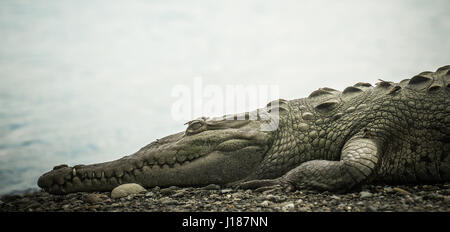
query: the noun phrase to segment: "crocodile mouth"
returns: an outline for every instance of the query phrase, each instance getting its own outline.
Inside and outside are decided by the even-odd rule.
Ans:
[[[267,133],[254,130],[254,126],[245,126],[247,127],[231,128],[220,130],[208,130],[192,135],[188,135],[184,132],[171,135],[158,140],[142,148],[138,152],[114,161],[89,165],[77,165],[73,167],[61,164],[39,178],[38,185],[50,193],[59,194],[81,191],[108,191],[117,186],[124,183],[138,183],[146,187],[159,186],[200,186],[210,184],[224,184],[238,180],[248,175],[262,160],[269,147],[269,137]]]

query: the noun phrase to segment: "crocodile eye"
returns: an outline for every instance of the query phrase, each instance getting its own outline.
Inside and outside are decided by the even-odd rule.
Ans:
[[[186,130],[186,134],[189,135],[202,132],[202,131],[206,130],[205,122],[203,121],[197,120],[193,120],[195,121],[188,122],[189,125],[187,129]]]
[[[195,130],[196,130],[200,129],[203,125],[202,123],[198,121],[199,122],[195,122],[190,125],[189,125],[188,129]]]

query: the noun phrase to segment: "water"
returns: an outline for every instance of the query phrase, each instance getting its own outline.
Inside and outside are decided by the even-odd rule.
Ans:
[[[433,70],[449,63],[450,1],[272,1],[126,1],[28,1],[2,0],[0,4],[0,195],[27,188],[34,188],[38,177],[56,165],[66,163],[70,165],[85,164],[113,160],[132,153],[155,139],[184,129],[183,122],[172,120],[171,105],[175,100],[170,94],[175,85],[191,86],[195,77],[201,76],[205,85],[278,85],[281,98],[289,99],[307,96],[312,90],[325,86],[341,89],[360,81],[376,82],[378,78],[397,81],[425,70]]]

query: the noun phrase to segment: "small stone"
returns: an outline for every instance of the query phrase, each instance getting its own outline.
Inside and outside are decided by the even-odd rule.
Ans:
[[[302,207],[298,208],[298,211],[301,212],[310,212],[311,210],[311,208],[306,206],[304,207]]]
[[[220,192],[223,194],[232,192],[234,190],[230,189],[222,189]]]
[[[303,204],[303,200],[301,199],[297,199],[299,200],[295,201],[295,205],[296,204],[298,205]]]
[[[378,210],[378,208],[374,206],[368,206],[366,210],[369,212],[377,212]]]
[[[90,194],[86,196],[85,201],[88,203],[92,204],[96,204],[102,202],[104,199],[109,198],[105,195],[103,194],[98,194],[92,193],[94,194]]]
[[[111,198],[115,199],[120,198],[127,196],[131,194],[136,194],[144,192],[148,191],[147,190],[138,184],[132,183],[128,183],[130,184],[123,184],[113,189],[111,193]]]
[[[185,193],[187,191],[183,190],[180,190],[178,191],[174,194],[171,196],[174,198],[182,197]]]
[[[207,190],[220,190],[220,186],[215,184],[212,184],[208,185],[200,189]]]
[[[289,211],[295,208],[295,204],[293,202],[289,202],[285,204],[280,208],[284,211]]]
[[[443,202],[449,204],[450,204],[450,196],[443,196]]]
[[[144,195],[147,197],[153,197],[155,194],[152,192],[148,192]]]
[[[255,190],[255,192],[261,192],[266,195],[267,194],[271,193],[276,191],[277,189],[270,186],[265,186],[267,187],[261,187]]]
[[[173,191],[175,190],[173,190],[169,188],[163,188],[165,189],[161,189],[160,192],[162,195],[170,195],[175,192]]]
[[[32,202],[31,204],[24,208],[29,209],[34,209],[39,207],[40,206],[42,205],[37,202]]]
[[[269,194],[264,197],[264,198],[271,201],[276,201],[279,199],[277,197],[272,194]]]
[[[412,195],[411,193],[403,189],[398,187],[394,187],[392,190],[399,193],[403,195]]]
[[[271,202],[267,200],[263,201],[260,205],[263,207],[266,207],[270,205]]]
[[[161,204],[168,205],[174,205],[178,203],[177,201],[172,199],[168,197],[164,197],[159,200]]]
[[[167,189],[174,190],[172,191],[180,189],[179,187],[175,186],[171,186],[165,189]]]
[[[340,200],[341,198],[339,196],[333,195],[329,198],[331,198],[335,200]]]
[[[367,191],[363,191],[361,192],[360,193],[360,198],[368,198],[373,196],[373,194]]]
[[[384,190],[385,192],[389,193],[393,191],[392,187],[385,187]]]

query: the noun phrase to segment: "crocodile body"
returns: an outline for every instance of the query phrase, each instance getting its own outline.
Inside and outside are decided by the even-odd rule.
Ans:
[[[241,114],[214,118],[201,118],[189,122],[186,131],[165,137],[149,144],[133,154],[114,161],[98,164],[73,166],[60,165],[39,178],[38,185],[51,193],[60,194],[81,191],[108,191],[123,183],[138,183],[146,187],[175,185],[182,186],[200,186],[212,183],[250,188],[280,184],[293,189],[309,188],[332,191],[345,191],[365,183],[421,183],[450,181],[450,66],[444,66],[433,72],[423,72],[411,78],[396,83],[380,80],[375,86],[361,82],[340,91],[329,88],[318,89],[305,98],[288,101],[282,99],[269,103],[266,108]],[[275,119],[278,123],[274,130],[262,130],[262,125],[267,124]],[[264,111],[269,117],[262,117]]]

